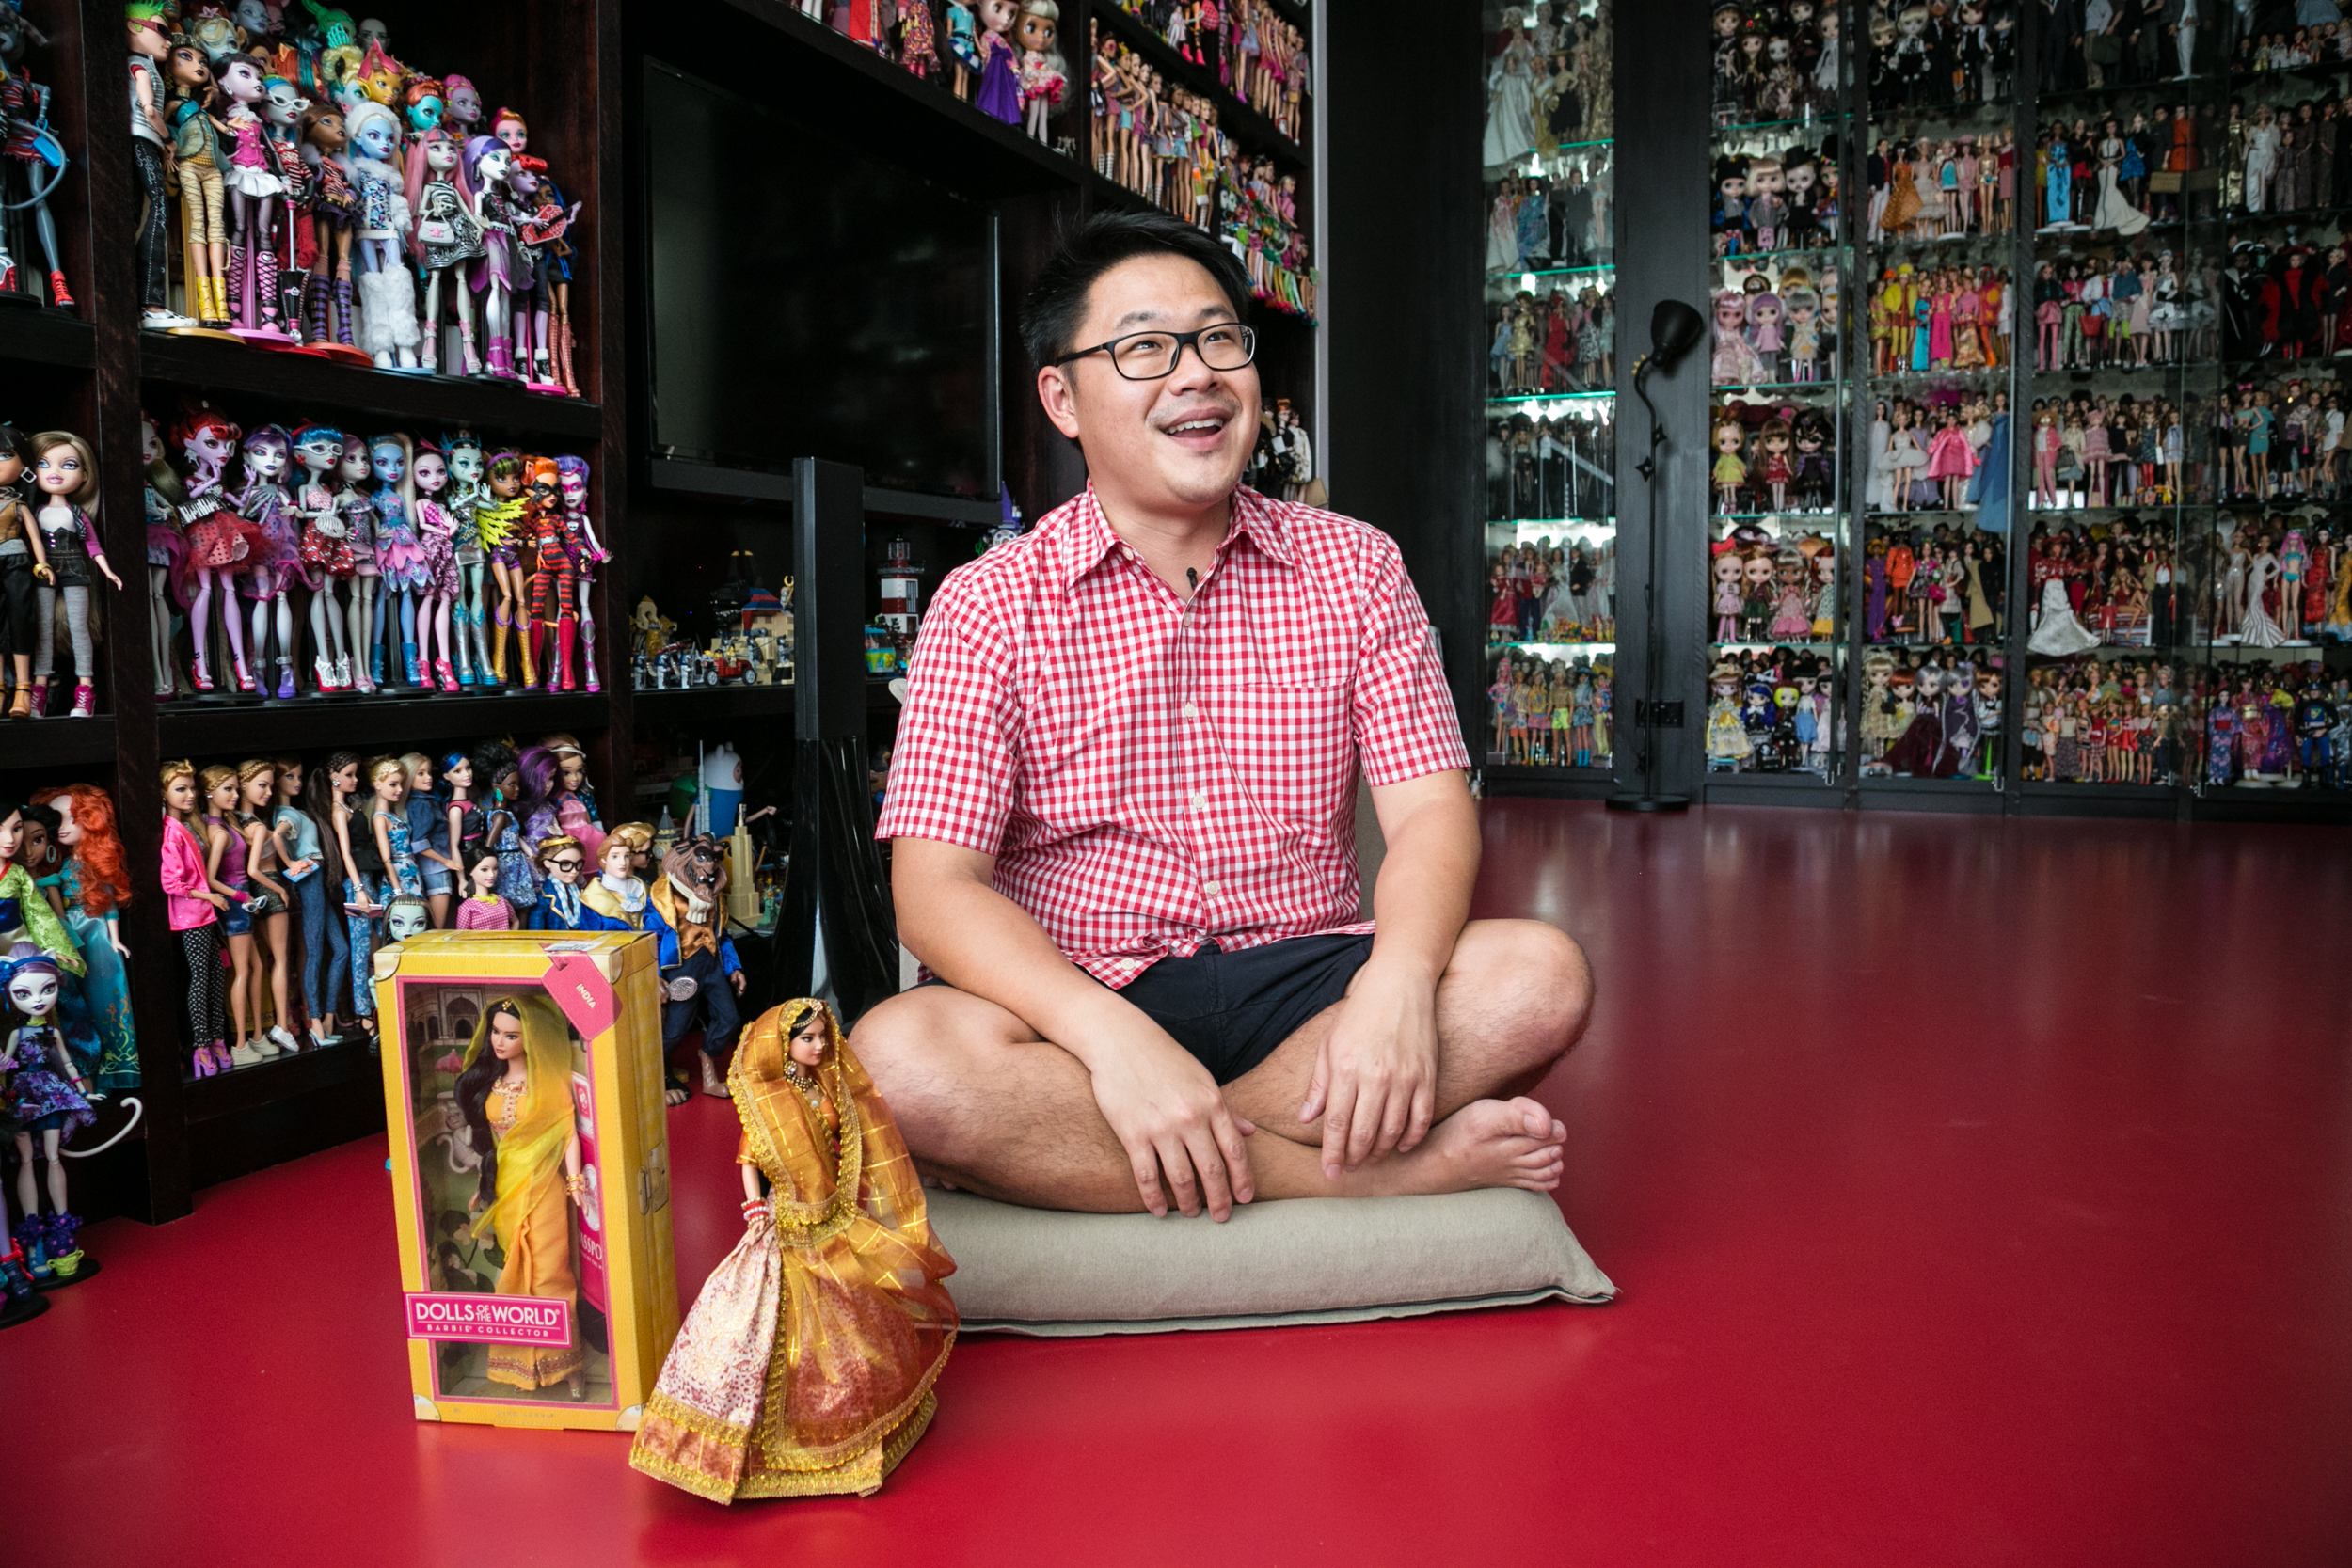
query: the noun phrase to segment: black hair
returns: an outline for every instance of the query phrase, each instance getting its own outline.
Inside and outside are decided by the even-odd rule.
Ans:
[[[1022,306],[1020,327],[1023,343],[1034,365],[1041,369],[1068,353],[1086,313],[1091,287],[1107,271],[1135,257],[1166,254],[1192,261],[1210,273],[1240,321],[1247,321],[1251,295],[1248,275],[1238,259],[1206,231],[1162,212],[1104,211],[1091,215],[1064,235],[1030,287]]]
[[[488,1044],[491,1019],[501,1015],[513,1018],[519,1029],[523,1022],[517,1003],[512,996],[501,996],[485,1008],[480,1022],[484,1045],[476,1060],[462,1070],[454,1085],[453,1098],[471,1134],[471,1144],[480,1160],[477,1195],[485,1209],[497,1199],[497,1142],[486,1113],[486,1101],[493,1085],[506,1074],[506,1064]]]
[[[12,422],[0,422],[0,455],[14,455],[28,471],[38,460],[29,435]]]

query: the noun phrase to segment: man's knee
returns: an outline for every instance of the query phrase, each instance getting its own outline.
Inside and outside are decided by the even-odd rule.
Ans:
[[[1514,1060],[1517,1069],[1540,1074],[1573,1046],[1589,1022],[1593,993],[1591,971],[1579,943],[1552,926],[1531,920],[1480,922],[1480,941],[1469,978],[1493,1013],[1493,1043]]]
[[[904,991],[876,1006],[858,1022],[850,1042],[900,1126],[912,1150],[920,1158],[951,1159],[963,1139],[974,1132],[986,1078],[982,1058],[991,1046],[1003,1043],[972,1016],[971,999],[935,986]]]

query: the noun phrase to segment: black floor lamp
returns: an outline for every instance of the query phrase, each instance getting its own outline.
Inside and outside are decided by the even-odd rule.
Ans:
[[[1634,719],[1641,735],[1641,792],[1613,794],[1605,802],[1609,810],[1646,812],[1679,811],[1689,806],[1689,797],[1656,793],[1656,730],[1683,725],[1681,703],[1664,703],[1656,696],[1661,687],[1662,632],[1656,603],[1659,549],[1657,457],[1666,439],[1657,411],[1645,389],[1646,377],[1656,369],[1669,370],[1703,338],[1706,324],[1698,309],[1671,297],[1656,303],[1650,324],[1651,349],[1634,367],[1633,388],[1648,412],[1648,449],[1637,467],[1645,482],[1647,508],[1647,569],[1645,585],[1645,675]]]

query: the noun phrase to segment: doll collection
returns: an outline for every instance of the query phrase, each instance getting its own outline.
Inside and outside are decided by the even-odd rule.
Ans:
[[[2012,296],[2006,269],[1991,266],[1936,265],[1927,257],[1920,263],[1905,261],[1884,267],[1868,296],[1868,326],[1873,373],[1881,377],[2000,370],[2011,355]]]
[[[1613,534],[1595,533],[1555,542],[1549,533],[1527,542],[1503,546],[1489,564],[1488,649],[1516,644],[1614,643],[1616,549]]]
[[[1841,505],[1837,422],[1832,410],[1766,402],[1733,400],[1715,404],[1709,420],[1711,511],[1726,516],[1836,511]]]
[[[1783,647],[1724,651],[1709,672],[1703,744],[1709,772],[1809,773],[1827,779],[1833,768],[1841,721],[1837,708],[1836,670],[1831,656]]]
[[[579,742],[560,733],[518,751],[501,741],[370,757],[346,749],[310,760],[291,753],[208,765],[168,760],[160,768],[165,813],[159,876],[188,976],[186,1050],[191,1076],[213,1077],[285,1054],[377,1036],[372,976],[374,952],[427,930],[646,929],[643,877],[656,832],[642,822],[604,829]]]
[[[58,226],[47,201],[72,161],[47,122],[53,91],[32,55],[50,41],[36,24],[23,15],[17,0],[0,8],[0,122],[6,125],[5,138],[0,140],[0,298],[72,312],[77,307],[63,268]]]
[[[1491,729],[1487,761],[1505,766],[1543,766],[1558,768],[1608,768],[1612,761],[1612,655],[1552,657],[1526,650],[1504,650],[1495,661],[1488,690]]]
[[[1800,120],[1839,114],[1843,77],[1841,7],[1812,0],[1768,0],[1749,5],[1727,0],[1711,10],[1712,112],[1718,125]]]
[[[1601,281],[1548,278],[1551,286],[1510,293],[1487,306],[1493,325],[1488,356],[1488,396],[1504,398],[1613,391],[1616,372],[1616,324],[1613,292]]]
[[[1941,391],[1917,400],[1902,397],[1877,400],[1871,427],[1867,501],[1873,512],[1957,511],[1983,506],[2006,493],[2009,416],[2007,392],[1983,393]]]
[[[2249,32],[2239,37],[2229,59],[2230,74],[2254,76],[2312,66],[2322,66],[2352,60],[2352,28],[2343,17],[2330,22],[2312,17],[2307,20],[2298,7],[2297,25],[2258,33]]]
[[[2146,110],[2110,111],[2101,118],[2082,117],[2046,126],[2036,135],[2034,226],[2038,234],[2103,230],[2129,238],[2154,225],[2176,225],[2182,218],[2181,194],[2185,175],[2202,166],[2198,124],[2188,104],[2168,105],[2160,103]]]
[[[62,429],[30,434],[0,422],[0,679],[8,689],[6,715],[14,720],[49,717],[51,690],[63,694],[70,687],[59,666],[71,657],[71,717],[88,718],[96,709],[92,595],[103,585],[109,594],[122,590],[122,579],[101,545],[97,526],[99,480],[95,455],[84,437]],[[58,638],[61,610],[65,636]]]
[[[1549,173],[1513,172],[1497,181],[1487,228],[1486,267],[1490,276],[1607,266],[1613,252],[1610,206],[1613,162],[1605,155],[1567,154],[1552,159]]]
[[[1863,558],[1866,634],[1870,644],[1963,648],[2001,645],[2006,634],[2005,606],[2007,554],[2002,535],[1941,520],[1931,525],[1872,526]]]
[[[195,697],[219,701],[598,689],[593,579],[609,557],[589,516],[590,469],[578,456],[518,453],[460,429],[428,433],[365,431],[311,420],[242,426],[208,402],[188,400],[166,421],[145,419],[147,549],[143,585],[156,633],[155,695],[166,701],[181,694],[183,673]],[[80,636],[75,637],[76,712],[86,711],[89,666]],[[41,712],[49,669],[45,659],[32,670],[31,706]],[[86,595],[91,571],[119,589],[119,576],[96,554],[83,570]]]
[[[2210,499],[2211,458],[2231,449],[2212,424],[2217,401],[2187,394],[2177,405],[2169,398],[2122,394],[2111,398],[2080,388],[2062,398],[2037,399],[2029,413],[2030,504],[2038,510],[2192,504]]]
[[[2185,571],[2163,522],[2143,523],[2129,514],[2104,524],[2036,525],[2027,539],[2029,652],[2059,658],[2105,646],[2169,648],[2191,640],[2192,627],[2185,617],[2195,604]]]
[[[2306,647],[2319,644],[2352,645],[2352,538],[2325,515],[2275,511],[2223,516],[2215,528],[2210,565],[2210,633],[2213,643],[2252,647]]]
[[[1205,69],[1214,62],[1220,87],[1264,117],[1294,142],[1301,140],[1303,101],[1311,87],[1311,72],[1304,35],[1265,0],[1118,0],[1122,9],[1160,36],[1184,60]]]
[[[2145,785],[2175,784],[2190,762],[2187,748],[2189,726],[2171,662],[2159,658],[2081,659],[2036,666],[2027,676],[2021,719],[2021,774],[2029,781]]]
[[[1715,387],[1812,387],[1839,378],[1841,296],[1838,268],[1825,264],[1817,275],[1803,264],[1789,262],[1749,271],[1735,260],[1724,263],[1725,277],[1738,276],[1738,287],[1723,287],[1714,294],[1710,375]]]
[[[1050,117],[1068,90],[1068,63],[1057,46],[1062,24],[1057,0],[796,0],[802,13],[898,65],[918,79],[931,80],[1002,123],[1023,127],[1033,139],[1051,146]]]
[[[318,5],[179,4],[177,0],[134,0],[126,6],[132,120],[140,198],[136,264],[148,327],[373,363],[382,370],[501,378],[548,395],[579,396],[569,298],[573,251],[565,236],[581,205],[566,198],[545,159],[530,152],[530,127],[520,112],[490,103],[469,77],[416,71],[396,58],[385,24]],[[178,198],[183,304],[175,312],[168,294],[167,206]]]
[[[2113,254],[2063,255],[2038,261],[2031,291],[2037,372],[2160,369],[2210,357],[2212,328],[2217,318],[2209,282],[2196,272],[2183,275],[2170,249],[2140,250],[2136,256],[2120,248]]]
[[[1825,535],[1785,523],[1749,521],[1734,525],[1725,536],[1709,544],[1708,624],[1711,646],[1827,643],[1834,638],[1836,620],[1838,578],[1836,546]]]
[[[2002,656],[1979,650],[1922,650],[1873,648],[1861,658],[1862,710],[1859,721],[1860,770],[1865,777],[1990,778],[1999,771],[2006,674]]]
[[[1578,404],[1569,412],[1537,418],[1522,413],[1488,421],[1486,441],[1487,520],[1494,521],[1553,519],[1606,520],[1614,516],[1615,435],[1609,404],[1597,401]]]
[[[1295,175],[1277,174],[1270,159],[1248,157],[1228,145],[1218,163],[1220,239],[1241,260],[1256,300],[1284,313],[1311,318],[1316,309],[1317,275],[1310,263],[1307,231],[1299,220]]]
[[[2013,132],[2006,128],[1994,132],[1948,132],[1941,135],[1895,140],[1882,135],[1866,154],[1864,168],[1869,198],[1866,233],[1869,242],[1932,244],[2014,231],[2017,152]]]
[[[2304,788],[2341,791],[2352,789],[2352,678],[2314,662],[2292,663],[2219,661],[2191,673],[2197,690],[2193,706],[2202,712],[2201,782],[2208,787]]]
[[[1550,159],[1568,149],[1608,142],[1613,135],[1613,45],[1610,9],[1597,0],[1539,0],[1532,6],[1504,8],[1499,32],[1488,35],[1487,106],[1481,161],[1489,170],[1533,159]]]
[[[1717,257],[1750,256],[1836,245],[1841,210],[1838,136],[1833,132],[1815,143],[1801,140],[1784,147],[1770,134],[1749,134],[1737,144],[1721,143],[1714,166],[1709,217],[1712,250]]]
[[[1884,107],[1921,108],[1996,103],[2012,96],[2019,44],[2018,8],[2001,0],[1933,0],[1887,4],[1873,0],[1864,29],[1867,42],[1867,79],[1871,103]]]
[[[0,1294],[14,1304],[31,1289],[66,1284],[96,1273],[74,1240],[81,1222],[71,1210],[65,1144],[97,1118],[93,1106],[137,1093],[141,1079],[119,911],[133,896],[113,804],[105,792],[85,784],[36,787],[28,796],[0,799],[0,1142],[17,1162],[12,1226],[6,1200],[0,1206]]]

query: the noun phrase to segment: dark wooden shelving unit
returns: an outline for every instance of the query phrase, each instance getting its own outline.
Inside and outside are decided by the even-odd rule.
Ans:
[[[0,359],[86,370],[95,366],[96,336],[88,323],[52,308],[23,305],[0,306]]]
[[[601,430],[602,411],[596,403],[529,392],[517,385],[483,378],[398,372],[360,367],[311,355],[243,346],[210,339],[145,331],[137,333],[139,375],[142,381],[222,394],[244,393],[439,426],[464,424],[477,429],[561,437],[573,441],[595,439]]]
[[[1305,173],[1311,166],[1307,149],[1220,82],[1214,67],[1187,60],[1140,19],[1130,14],[1112,0],[1095,6],[1091,12],[1123,41],[1133,47],[1174,83],[1210,96],[1216,103],[1218,124],[1250,150],[1265,153],[1290,172]]]

